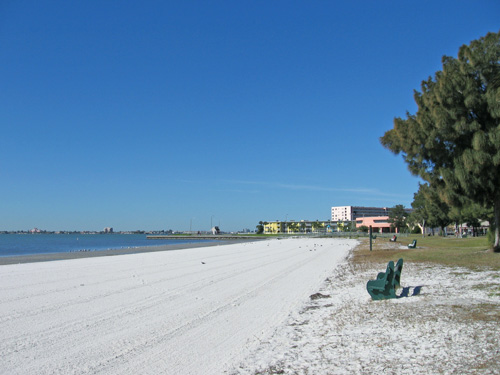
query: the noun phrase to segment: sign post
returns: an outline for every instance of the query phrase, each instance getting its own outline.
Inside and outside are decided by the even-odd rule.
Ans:
[[[369,239],[370,247],[370,251],[372,251],[372,227],[370,224],[369,229]]]

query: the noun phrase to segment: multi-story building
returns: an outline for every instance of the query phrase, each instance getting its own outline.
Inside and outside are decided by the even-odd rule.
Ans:
[[[371,217],[388,216],[391,208],[383,207],[373,207],[351,206],[337,206],[331,208],[331,221],[337,222],[338,221],[354,221],[359,218],[367,217]],[[413,210],[410,209],[404,209],[409,213]]]
[[[268,234],[279,233],[301,233],[324,232],[333,232],[336,228],[336,224],[329,221],[310,221],[306,220],[294,221],[276,221],[264,222],[264,233]]]
[[[393,228],[389,222],[389,216],[377,216],[375,217],[362,217],[356,219],[356,228],[363,226],[372,227],[374,233],[389,233],[393,231],[397,233],[397,229]]]

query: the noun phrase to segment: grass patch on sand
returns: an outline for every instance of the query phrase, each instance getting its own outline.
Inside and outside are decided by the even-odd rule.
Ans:
[[[394,243],[385,238],[376,239],[372,243],[372,251],[369,250],[369,239],[363,239],[361,243],[354,251],[352,261],[356,264],[395,261],[400,258],[409,261],[419,263],[431,263],[449,266],[467,267],[473,271],[488,269],[496,271],[500,270],[500,254],[492,252],[488,246],[486,237],[459,238],[434,236],[429,237],[409,236]],[[413,241],[413,238],[417,240],[417,249],[408,249],[407,245]]]

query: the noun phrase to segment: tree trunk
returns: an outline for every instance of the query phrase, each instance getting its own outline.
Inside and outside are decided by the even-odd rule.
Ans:
[[[494,216],[495,234],[495,238],[493,248],[494,252],[500,252],[500,195],[496,197],[494,204]]]

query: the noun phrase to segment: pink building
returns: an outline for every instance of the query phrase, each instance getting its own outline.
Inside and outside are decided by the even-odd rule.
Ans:
[[[356,219],[356,229],[363,225],[368,227],[372,226],[373,232],[386,233],[397,232],[397,228],[391,228],[391,224],[388,222],[389,216],[380,216],[376,217],[360,217]]]

